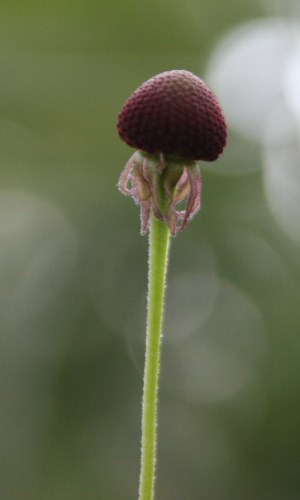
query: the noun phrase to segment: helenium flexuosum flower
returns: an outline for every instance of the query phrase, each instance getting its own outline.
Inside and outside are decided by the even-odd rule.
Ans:
[[[226,126],[222,111],[214,94],[200,78],[185,70],[174,70],[161,73],[142,84],[128,99],[122,107],[118,117],[117,130],[122,140],[138,150],[130,159],[120,177],[119,186],[123,193],[131,196],[141,206],[141,233],[147,232],[151,212],[158,218],[167,223],[172,234],[182,230],[200,207],[201,180],[197,161],[215,161],[222,152],[226,143]],[[163,181],[163,187],[168,201],[163,209],[160,203],[158,189],[158,175]],[[179,203],[184,207],[180,210],[176,210]]]
[[[226,143],[226,127],[223,115],[215,96],[203,81],[188,71],[174,70],[159,74],[141,85],[127,100],[119,113],[117,127],[120,137],[129,145],[137,149],[126,165],[120,177],[119,186],[121,192],[132,197],[141,208],[141,232],[145,233],[150,225],[149,244],[146,346],[143,391],[141,447],[141,463],[139,485],[139,500],[154,500],[155,467],[156,463],[158,384],[166,276],[170,238],[170,233],[174,235],[185,227],[200,207],[201,182],[198,161],[214,161],[222,152]]]

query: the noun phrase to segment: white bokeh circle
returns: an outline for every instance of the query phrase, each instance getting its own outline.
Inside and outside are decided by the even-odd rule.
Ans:
[[[296,24],[287,23],[280,19],[270,18],[253,21],[238,27],[224,38],[214,52],[209,63],[207,73],[207,80],[216,93],[220,101],[229,125],[238,133],[256,141],[261,142],[266,126],[273,111],[284,98],[283,93],[284,77],[289,58],[296,48],[295,39],[300,27]]]

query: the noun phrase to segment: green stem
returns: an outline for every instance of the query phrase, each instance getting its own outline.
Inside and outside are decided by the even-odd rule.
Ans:
[[[149,243],[149,270],[148,293],[147,325],[146,348],[144,376],[144,382],[142,412],[141,468],[140,474],[139,493],[139,500],[153,500],[154,496],[155,467],[156,463],[157,433],[157,413],[159,372],[161,339],[163,316],[165,282],[168,257],[169,241],[169,230],[166,224],[162,222],[152,215],[151,217]]]

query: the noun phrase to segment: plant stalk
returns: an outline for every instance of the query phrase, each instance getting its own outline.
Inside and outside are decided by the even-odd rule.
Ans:
[[[139,489],[139,500],[153,500],[154,496],[154,491],[157,445],[157,419],[158,391],[160,360],[160,354],[162,330],[166,274],[167,268],[170,234],[167,224],[159,220],[153,215],[151,215],[149,240],[149,265],[148,288],[147,324],[143,395],[142,408],[141,463]]]

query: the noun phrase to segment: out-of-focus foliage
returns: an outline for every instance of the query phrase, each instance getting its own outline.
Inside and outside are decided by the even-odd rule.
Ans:
[[[142,82],[162,70],[186,68],[207,79],[223,104],[230,128],[228,149],[218,163],[203,165],[203,208],[186,231],[172,241],[161,376],[157,500],[297,500],[300,496],[299,462],[300,382],[299,248],[300,238],[300,131],[299,7],[296,1],[203,0],[137,2],[133,0],[110,2],[56,0],[48,3],[2,1],[0,9],[0,333],[1,346],[0,379],[1,402],[0,497],[6,500],[129,500],[137,497],[147,261],[147,239],[140,237],[138,209],[116,191],[117,178],[131,151],[116,137],[115,118],[126,97]]]

